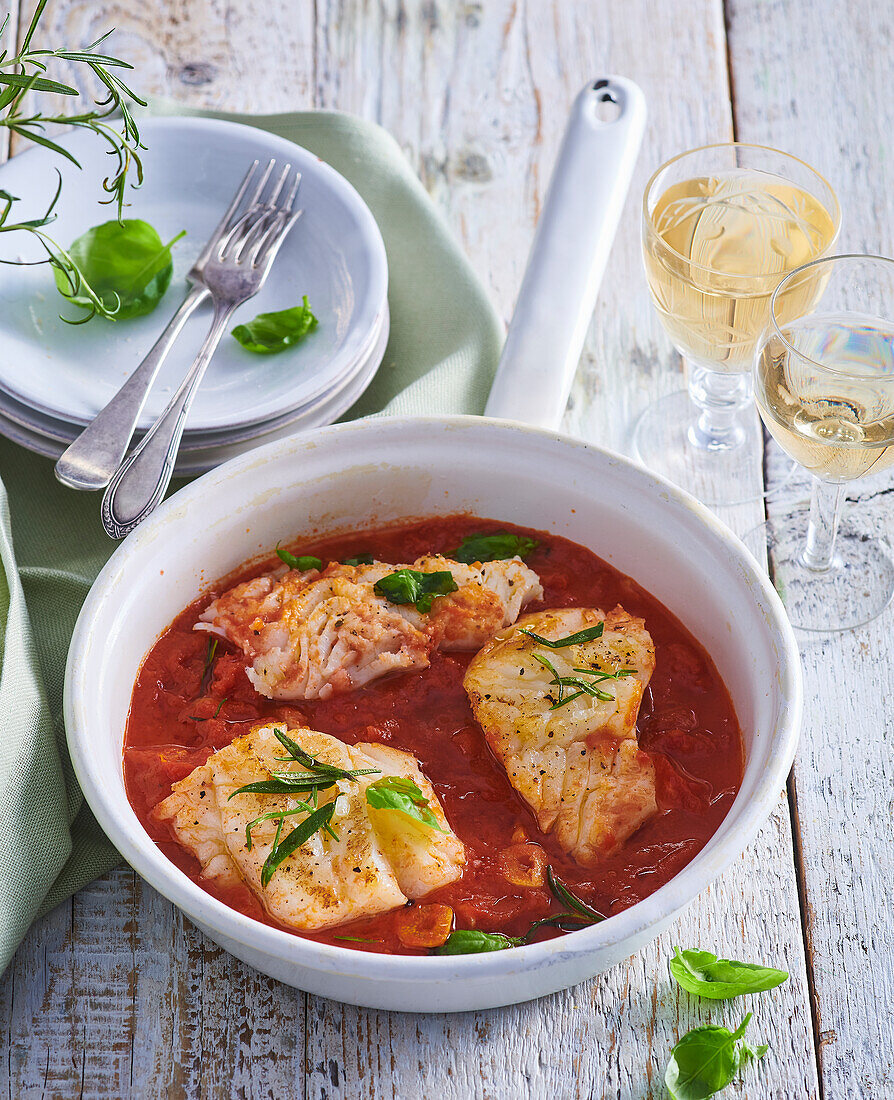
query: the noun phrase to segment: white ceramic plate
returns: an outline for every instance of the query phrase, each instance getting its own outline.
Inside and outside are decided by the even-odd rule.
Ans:
[[[384,354],[389,334],[388,312],[370,354],[359,370],[348,378],[345,383],[324,400],[314,403],[312,407],[270,422],[244,438],[233,439],[198,449],[181,446],[175,470],[175,476],[194,476],[203,473],[255,447],[290,435],[299,429],[306,430],[330,424],[347,411],[359,398],[373,379]],[[64,432],[60,434],[59,422],[38,416],[0,391],[0,434],[34,452],[54,460],[59,458],[72,439]]]
[[[361,361],[386,308],[387,262],[380,232],[366,205],[347,181],[308,151],[262,130],[229,122],[196,118],[143,119],[145,182],[139,190],[129,190],[126,216],[148,220],[166,241],[185,228],[188,234],[174,249],[174,278],[162,302],[150,316],[114,323],[97,320],[73,329],[58,317],[75,313],[56,292],[49,267],[0,266],[0,388],[19,402],[49,416],[84,426],[109,400],[147,352],[185,293],[184,275],[220,217],[252,159],[287,161],[303,173],[298,202],[305,212],[281,250],[265,289],[236,313],[233,326],[262,312],[295,306],[306,293],[321,325],[306,341],[282,356],[260,356],[246,351],[228,336],[223,339],[193,405],[187,431],[222,431],[257,424],[322,397]],[[55,190],[57,168],[63,176],[63,189],[51,235],[64,246],[89,228],[115,216],[112,207],[100,205],[102,180],[109,170],[104,145],[88,133],[76,132],[59,139],[81,162],[82,170],[39,147],[15,157],[0,168],[0,187],[28,199],[21,204],[22,217],[40,215]],[[201,309],[189,320],[147,401],[140,426],[146,429],[158,416],[195,355],[210,322],[207,310]],[[35,260],[41,253],[25,235],[15,235],[16,257]]]
[[[81,787],[102,828],[133,867],[226,949],[266,973],[303,989],[361,1005],[418,1012],[480,1009],[532,998],[582,981],[629,956],[661,931],[747,845],[777,803],[793,758],[802,708],[800,664],[793,632],[767,576],[730,531],[693,498],[621,457],[560,435],[484,418],[374,418],[283,439],[216,469],[167,500],[121,544],[93,586],[76,625],[66,671],[65,723],[72,759]],[[548,530],[586,546],[638,581],[675,613],[709,651],[730,692],[743,732],[746,759],[741,791],[712,840],[678,875],[642,902],[590,928],[542,943],[481,955],[445,957],[395,957],[313,942],[255,921],[210,896],[166,858],[145,832],[127,799],[122,772],[122,744],[133,684],[144,656],[170,621],[210,583],[282,540],[454,512],[467,512]]]
[[[356,400],[371,381],[382,359],[390,331],[390,319],[387,306],[361,359],[333,385],[329,391],[304,405],[263,422],[223,431],[184,434],[179,453],[204,452],[260,439],[269,440],[271,433],[288,426],[293,430],[323,426],[339,416]],[[6,434],[3,425],[10,421],[27,432],[29,437],[35,435],[62,445],[59,453],[80,434],[82,427],[38,411],[18,401],[0,389],[0,434]],[[39,453],[55,453],[55,449],[38,448]],[[242,451],[230,449],[229,457]],[[138,431],[134,439],[140,439],[143,433]]]

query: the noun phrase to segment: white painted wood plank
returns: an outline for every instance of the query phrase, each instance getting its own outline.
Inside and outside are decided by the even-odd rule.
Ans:
[[[304,995],[250,970],[206,939],[166,901],[122,867],[92,885],[34,926],[0,985],[0,1094],[23,1100],[44,1096],[190,1100],[196,1097],[292,1100],[304,1096]],[[285,0],[275,14],[276,34],[270,34],[270,5],[130,4],[57,3],[47,9],[42,24],[44,41],[84,44],[116,24],[113,48],[134,61],[140,92],[186,96],[203,105],[258,110],[305,106],[313,85],[311,24]],[[253,79],[260,56],[267,67],[267,81]]]
[[[828,1097],[880,1097],[894,1094],[890,1050],[894,1024],[894,915],[890,899],[894,870],[894,846],[891,839],[891,791],[894,787],[890,734],[894,726],[894,609],[866,628],[820,640],[802,634],[808,712],[795,775],[822,1082]],[[861,0],[846,5],[818,4],[805,7],[748,0],[732,0],[728,10],[738,133],[742,140],[764,142],[800,155],[824,173],[837,191],[844,212],[839,252],[866,251],[891,255],[894,244],[894,198],[890,183],[894,112],[888,87],[890,44],[894,30],[892,7]],[[851,486],[849,492],[867,527],[894,540],[894,478],[888,473]]]
[[[638,206],[645,180],[660,162],[683,148],[731,137],[722,16],[715,4],[532,4],[486,4],[451,19],[440,5],[437,22],[412,7],[402,23],[389,5],[383,13],[338,6],[338,18],[322,13],[316,58],[321,86],[339,89],[325,104],[368,114],[396,134],[461,237],[478,270],[486,275],[504,317],[509,317],[570,101],[588,78],[606,71],[621,71],[643,83],[652,115],[618,240],[609,263],[568,420],[572,431],[622,447],[629,423],[649,399],[683,385],[680,365],[650,307],[639,249]],[[436,1080],[444,1096],[662,1096],[661,1073],[674,1037],[689,1027],[701,1006],[679,1006],[667,985],[664,966],[673,942],[709,947],[743,958],[786,958],[794,981],[759,1006],[762,1027],[775,1038],[776,1053],[744,1095],[815,1096],[816,1080],[787,808],[781,810],[750,853],[656,945],[593,984],[528,1006],[458,1017],[406,1017],[353,1010],[311,1000],[308,1021],[308,1066],[347,1059],[347,1080],[339,1096],[429,1096]],[[371,42],[394,62],[395,81],[376,91],[369,80],[348,85],[345,75]],[[759,520],[759,508],[742,508],[726,516],[744,530]],[[439,73],[431,67],[435,56],[451,59]],[[326,1086],[311,1074],[309,1090]]]
[[[506,318],[511,311],[569,103],[586,78],[607,70],[625,72],[642,82],[653,110],[644,149],[580,374],[568,426],[590,437],[620,446],[631,416],[651,397],[683,384],[679,364],[651,311],[641,269],[637,207],[643,184],[654,166],[680,148],[730,136],[722,16],[715,0],[611,0],[607,3],[449,3],[318,4],[315,34],[306,29],[309,7],[245,0],[230,5],[155,1],[122,5],[63,0],[53,14],[73,41],[115,21],[117,46],[140,64],[140,87],[211,106],[262,111],[316,104],[357,111],[391,128],[450,220]],[[784,801],[752,850],[691,908],[669,936],[595,982],[527,1006],[444,1018],[368,1012],[310,997],[307,1019],[307,1096],[450,1097],[660,1096],[663,1065],[673,1040],[706,1010],[669,986],[664,965],[674,942],[787,965],[794,980],[760,1004],[754,1035],[773,1036],[774,1053],[739,1096],[814,1096],[816,1090],[788,815]],[[132,1096],[229,1096],[234,1081],[242,1095],[302,1096],[304,1073],[303,996],[256,976],[208,943],[147,886],[133,887],[130,872],[119,872],[82,893],[108,905],[108,891],[134,914],[124,937],[106,925],[104,947],[112,973],[129,966],[132,1008],[120,994],[120,1027],[132,1015]],[[16,963],[26,994],[7,982],[3,1008],[7,1042],[25,1058],[15,1083],[38,1081],[43,1061],[85,1056],[66,1029],[86,1011],[82,993],[53,1010],[41,1047],[28,1041],[37,1005],[30,965],[52,942],[55,915],[31,934]],[[59,957],[70,969],[89,957],[83,929]],[[90,1033],[97,1052],[115,1058],[113,1036]],[[734,1006],[709,1012],[712,1019],[739,1017]],[[268,1019],[279,1021],[260,1039],[253,1029]]]

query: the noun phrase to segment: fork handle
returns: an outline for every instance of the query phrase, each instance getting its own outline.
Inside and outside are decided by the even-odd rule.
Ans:
[[[208,365],[226,329],[227,324],[236,306],[216,306],[211,327],[191,369],[159,418],[114,475],[103,497],[101,515],[104,529],[112,538],[123,538],[141,522],[161,501],[171,480],[184,427],[193,399]]]
[[[125,456],[148,394],[164,361],[187,319],[210,293],[204,286],[196,284],[191,287],[183,302],[145,358],[116,394],[66,450],[56,463],[55,473],[58,480],[71,488],[88,491],[101,489],[108,485]]]

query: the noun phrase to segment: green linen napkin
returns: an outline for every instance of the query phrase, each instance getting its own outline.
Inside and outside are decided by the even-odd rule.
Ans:
[[[66,747],[61,711],[65,657],[77,614],[92,581],[115,547],[100,528],[98,495],[69,491],[55,482],[51,463],[0,438],[0,634],[2,638],[0,776],[0,973],[5,968],[32,921],[120,860],[100,830],[75,781]],[[265,116],[214,115],[266,129],[306,147],[341,172],[363,196],[380,226],[388,256],[391,333],[384,360],[372,384],[345,419],[373,414],[482,413],[502,343],[502,328],[476,276],[395,141],[375,124],[337,112],[305,112]],[[178,293],[175,287],[159,309],[170,313]],[[160,104],[155,113],[180,113],[176,105]]]

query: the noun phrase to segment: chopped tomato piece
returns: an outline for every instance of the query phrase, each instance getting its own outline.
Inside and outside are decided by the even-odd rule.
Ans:
[[[452,929],[454,911],[450,906],[436,903],[409,906],[397,914],[396,927],[398,937],[403,946],[419,948],[432,948],[440,946],[445,942]]]
[[[531,888],[544,886],[547,858],[544,848],[532,842],[514,843],[503,850],[500,856],[500,864],[504,876],[512,885]]]

